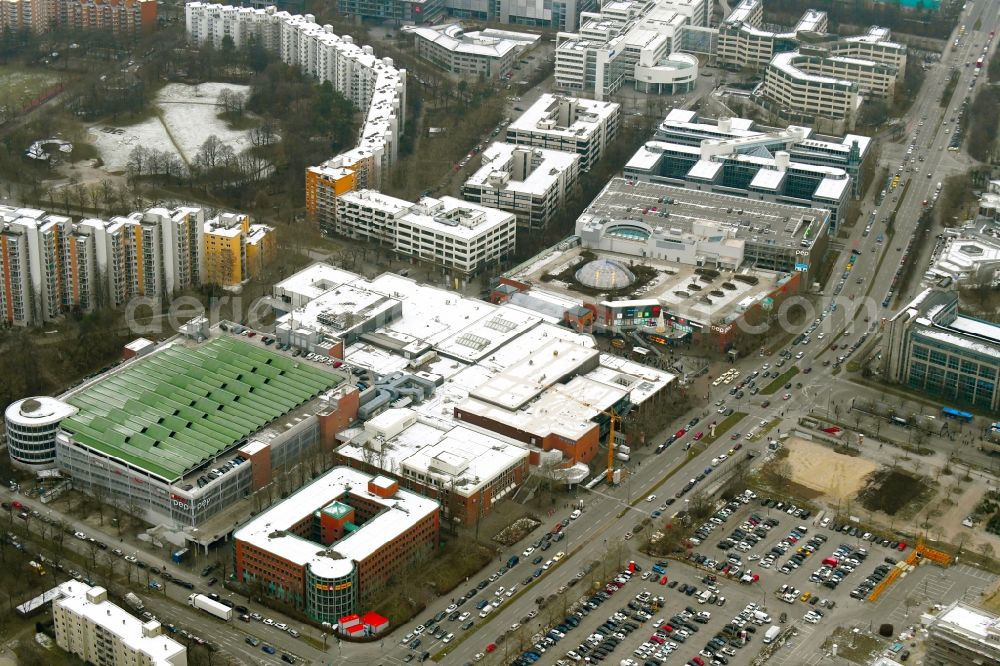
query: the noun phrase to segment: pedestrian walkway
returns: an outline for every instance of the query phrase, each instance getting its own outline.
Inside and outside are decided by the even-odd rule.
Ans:
[[[768,661],[768,665],[783,666],[788,663],[791,666],[799,666],[800,664],[813,663],[807,661],[810,657],[802,653],[810,636],[816,631],[818,625],[805,625],[797,627],[797,634],[785,642],[771,657]],[[810,654],[815,655],[815,650]]]

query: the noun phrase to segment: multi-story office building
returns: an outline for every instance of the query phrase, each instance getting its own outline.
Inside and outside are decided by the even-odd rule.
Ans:
[[[276,243],[273,228],[266,225],[251,224],[248,215],[233,213],[223,213],[205,222],[204,229],[204,270],[202,278],[203,283],[231,286],[237,285],[259,274],[265,265],[274,254]]]
[[[13,325],[31,326],[55,319],[70,311],[89,311],[99,306],[119,307],[132,297],[161,298],[201,283],[203,211],[199,208],[153,209],[107,220],[87,219],[75,222],[68,218],[38,210],[0,207],[0,289],[0,318]]]
[[[957,292],[928,287],[891,319],[886,330],[884,376],[887,381],[903,384],[913,389],[935,395],[943,402],[961,408],[965,405],[994,413],[1000,410],[1000,389],[998,383],[1000,368],[1000,325],[961,315],[958,310],[959,301]]]
[[[926,652],[923,663],[927,666],[965,666],[973,664],[991,664],[1000,663],[1000,619],[997,615],[976,607],[958,601],[951,604],[939,612],[927,627]]]
[[[424,197],[415,204],[368,189],[345,193],[336,200],[335,232],[348,237],[370,241],[389,247],[399,254],[409,256],[438,265],[464,278],[480,271],[490,264],[513,254],[516,241],[516,219],[513,214],[446,196],[439,199]]]
[[[360,604],[383,591],[389,580],[420,560],[432,557],[436,549],[439,529],[439,506],[437,502],[407,490],[400,489],[397,481],[384,476],[371,476],[347,467],[335,467],[282,501],[263,511],[234,532],[235,572],[236,578],[253,589],[292,605],[317,622],[335,623],[341,618],[357,611]]]
[[[418,56],[448,72],[479,78],[497,79],[510,77],[513,65],[523,50],[535,44],[539,39],[538,35],[493,29],[478,31],[464,31],[459,23],[438,26],[404,26],[403,31],[413,35]]]
[[[752,120],[723,118],[715,122],[702,122],[694,112],[676,109],[671,111],[656,133],[656,139],[645,144],[626,164],[624,174],[626,178],[684,186],[691,189],[742,196],[755,200],[825,208],[831,212],[830,227],[836,229],[854,190],[852,174],[862,170],[870,141],[868,137],[848,135],[841,141],[813,138],[813,129],[791,125],[785,129],[755,128]]]
[[[766,66],[775,55],[794,50],[798,45],[801,33],[824,34],[829,26],[826,12],[807,10],[791,30],[782,33],[764,29],[763,0],[742,0],[720,24],[717,46],[716,59],[720,66],[735,69],[747,68],[760,69]]]
[[[562,206],[566,197],[578,183],[580,157],[578,154],[495,142],[481,153],[481,167],[463,184],[463,195],[468,201],[514,213],[519,227],[534,230],[543,229]]]
[[[360,110],[364,117],[357,146],[306,171],[306,206],[308,215],[324,230],[331,226],[335,200],[341,193],[357,188],[380,187],[382,173],[397,157],[398,141],[404,129],[406,70],[396,68],[391,58],[377,58],[371,46],[358,46],[350,36],[336,36],[330,26],[316,25],[313,15],[297,15],[276,11],[274,7],[263,9],[194,2],[185,5],[186,30],[190,40],[199,43],[210,42],[219,48],[225,35],[230,36],[238,49],[251,38],[278,54],[282,61],[296,67],[319,81],[328,81]],[[405,2],[407,10],[423,16],[423,8],[440,0],[425,2]]]
[[[578,33],[559,33],[555,56],[555,76],[557,87],[568,92],[583,91],[593,94],[595,99],[602,100],[615,93],[626,83],[633,83],[636,89],[643,92],[672,94],[688,92],[695,85],[698,75],[697,57],[679,52],[685,27],[705,25],[706,9],[704,0],[664,0],[654,3],[639,2],[635,0],[617,0],[603,5],[598,13],[587,13],[582,16],[582,23]]]
[[[993,287],[1000,286],[1000,229],[995,229],[992,225],[979,223],[959,229],[946,229],[942,240],[935,252],[935,258],[932,265],[924,275],[924,283],[929,285],[938,284],[946,286],[956,285],[960,288]]]
[[[180,643],[165,635],[159,622],[140,620],[124,609],[108,601],[108,594],[106,589],[71,580],[59,585],[59,597],[52,602],[52,611],[56,643],[60,648],[74,655],[85,663],[112,666],[187,666],[186,648]]]
[[[861,97],[891,98],[899,71],[896,66],[874,60],[837,55],[837,49],[823,46],[803,46],[796,50],[776,55],[767,66],[764,82],[757,94],[762,103],[783,117],[799,121],[814,122],[823,118],[847,122],[850,127],[853,123]]]
[[[510,25],[519,25],[556,30],[576,30],[581,14],[596,7],[596,0],[417,0],[347,0],[338,7],[344,14],[401,25],[438,25],[446,15],[458,18],[475,19]]]
[[[115,33],[130,34],[155,27],[157,16],[157,0],[1,0],[0,5],[0,28],[13,30],[28,29],[37,32],[44,32],[55,26],[73,30],[110,30]]]
[[[892,96],[897,78],[905,70],[906,46],[892,41],[889,29],[873,26],[863,35],[844,38],[826,33],[828,26],[826,13],[809,9],[789,32],[776,32],[764,28],[763,0],[742,0],[720,26],[715,58],[720,66],[735,69],[748,68],[765,71],[764,83],[755,93],[755,98],[781,116],[800,122],[813,122],[822,118],[852,123],[861,97],[887,98]]]
[[[621,120],[621,106],[615,103],[552,95],[545,93],[507,127],[506,143],[551,149],[580,155],[580,171],[587,172],[600,159],[608,145],[616,138]]]

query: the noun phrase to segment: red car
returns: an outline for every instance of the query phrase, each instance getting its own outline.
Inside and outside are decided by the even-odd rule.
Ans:
[[[701,440],[703,436],[703,432],[699,431],[694,436],[694,440],[697,441]]]
[[[13,501],[11,506],[15,509],[22,509],[24,508],[23,504],[18,501]]]
[[[699,666],[704,666],[705,663],[703,659],[699,656],[694,656],[691,661]]]
[[[674,436],[676,441],[676,439],[678,439],[682,438],[686,433],[687,432],[685,428],[682,428],[676,432]]]
[[[559,523],[556,523],[552,531],[554,533],[558,533],[561,531],[562,527],[562,522],[557,522]]]
[[[668,577],[667,575],[663,575],[659,582],[660,585],[666,585],[668,581]]]
[[[740,433],[736,432],[738,433],[733,433],[730,438],[731,440],[735,440],[739,438],[740,437]]]
[[[897,546],[897,550],[901,552],[905,550],[907,546],[906,542],[901,541]]]
[[[486,653],[490,653],[496,650],[497,646],[495,643],[489,643],[486,647]]]
[[[653,642],[661,645],[665,643],[665,639],[661,637],[654,634],[649,639]]]

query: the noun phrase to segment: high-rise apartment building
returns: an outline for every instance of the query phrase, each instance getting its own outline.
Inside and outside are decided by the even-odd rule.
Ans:
[[[322,82],[327,81],[359,109],[364,117],[357,146],[306,171],[306,206],[308,215],[324,230],[331,228],[335,200],[341,193],[358,188],[379,188],[382,172],[397,158],[398,142],[404,128],[406,70],[396,68],[391,58],[377,58],[371,46],[356,45],[352,37],[335,35],[330,26],[316,25],[313,15],[294,15],[269,7],[264,9],[192,2],[185,6],[187,34],[192,41],[199,43],[212,42],[218,49],[224,36],[230,36],[238,49],[251,38],[277,54],[283,61]],[[413,10],[418,12],[423,3],[412,3]]]
[[[121,307],[131,298],[144,297],[158,300],[205,282],[203,274],[205,222],[203,210],[195,207],[153,208],[108,220],[86,219],[75,222],[69,218],[35,209],[0,207],[0,320],[12,325],[32,326],[56,319],[70,311],[88,312],[97,307]],[[253,275],[271,254],[273,241],[263,225],[248,225],[247,232],[238,236],[241,249],[239,275]]]
[[[36,32],[43,32],[55,26],[79,30],[108,29],[117,34],[124,33],[128,34],[151,29],[156,25],[157,13],[157,0],[0,0],[0,29],[26,29]]]
[[[202,279],[204,283],[231,286],[238,285],[259,274],[265,264],[275,251],[275,237],[272,228],[265,225],[252,225],[247,215],[232,213],[224,213],[205,222],[204,227],[204,274]]]

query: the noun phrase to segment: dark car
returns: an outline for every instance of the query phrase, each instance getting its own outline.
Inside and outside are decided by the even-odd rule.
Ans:
[[[211,586],[217,583],[218,581],[217,577],[212,577],[207,583],[208,586]]]

